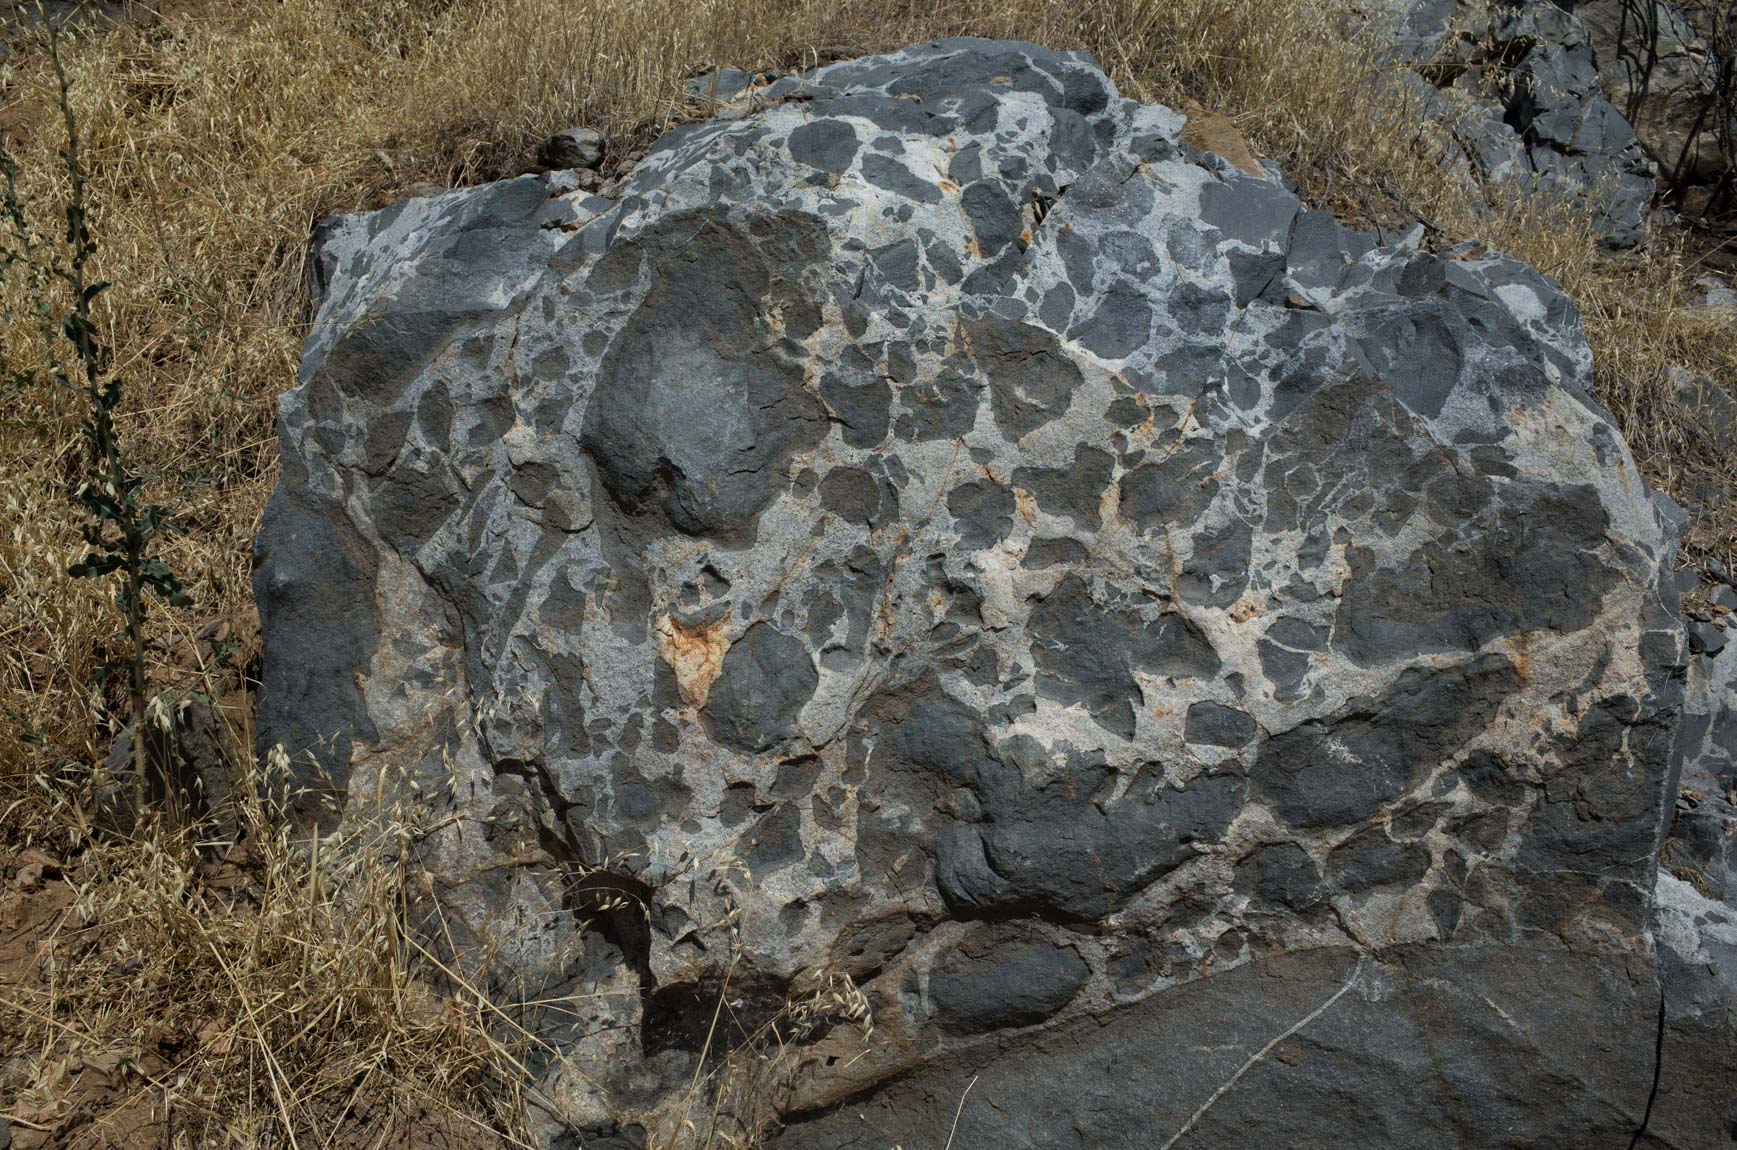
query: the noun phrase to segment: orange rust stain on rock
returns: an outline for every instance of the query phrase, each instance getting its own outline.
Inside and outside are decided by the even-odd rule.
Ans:
[[[1228,613],[1230,618],[1239,625],[1261,614],[1261,608],[1254,602],[1245,598],[1234,604]]]
[[[1519,632],[1512,638],[1510,647],[1515,673],[1523,683],[1531,680],[1531,650],[1533,635],[1529,632]]]
[[[725,624],[723,620],[711,624],[690,628],[665,615],[657,621],[656,629],[660,653],[674,672],[679,690],[684,701],[697,708],[705,705],[711,685],[719,674],[724,656],[730,645],[724,633]]]
[[[1261,179],[1265,174],[1244,136],[1229,117],[1209,110],[1190,100],[1185,109],[1187,119],[1182,135],[1183,142],[1200,150],[1216,153],[1247,174]]]

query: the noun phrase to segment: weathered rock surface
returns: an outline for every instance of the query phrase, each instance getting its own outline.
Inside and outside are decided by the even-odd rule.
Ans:
[[[1611,421],[1587,398],[1591,360],[1574,308],[1553,284],[1516,262],[1381,243],[1304,207],[1282,185],[1183,150],[1179,115],[1123,100],[1089,58],[1003,42],[948,41],[723,94],[718,119],[675,130],[607,196],[580,195],[561,175],[525,178],[334,221],[322,233],[320,310],[281,420],[284,474],[259,537],[257,587],[267,641],[261,731],[356,819],[401,769],[455,806],[423,846],[447,939],[495,945],[497,991],[578,1004],[543,1016],[550,1135],[623,1146],[678,1118],[705,1055],[756,1039],[769,1051],[721,1106],[783,1146],[1123,1147],[1294,1147],[1626,1146],[1648,1118],[1662,1004],[1714,1037],[1731,1033],[1698,969],[1661,978],[1650,936],[1659,849],[1673,803],[1685,643],[1670,572],[1676,513],[1646,490]],[[1646,1136],[1673,1147],[1721,1145],[1731,1103],[1690,1075],[1678,1093],[1700,1101]],[[837,1019],[859,991],[874,1013],[872,1034]]]
[[[1707,38],[1714,22],[1733,18],[1714,4],[1678,4],[1649,0],[1583,0],[1572,8],[1585,24],[1597,55],[1602,86],[1611,101],[1625,112],[1641,142],[1667,179],[1678,185],[1716,185],[1729,171],[1730,157],[1720,149],[1720,118],[1737,110],[1719,101],[1720,69],[1727,66],[1717,37]],[[1725,126],[1725,139],[1737,137],[1737,122]]]
[[[1688,663],[1684,707],[1675,742],[1676,806],[1661,853],[1655,898],[1654,921],[1663,1002],[1660,1089],[1644,1146],[1716,1146],[1719,1134],[1737,1137],[1731,1084],[1737,1081],[1737,652],[1723,643],[1725,626],[1737,627],[1737,614],[1725,614],[1713,623],[1691,623],[1721,641],[1713,654],[1693,654]],[[1714,595],[1714,603],[1737,602],[1729,587]]]
[[[554,133],[541,144],[538,151],[538,161],[542,166],[553,169],[596,169],[603,159],[605,140],[601,133],[594,129],[579,127],[570,127]]]
[[[1596,231],[1614,247],[1630,247],[1642,241],[1655,189],[1655,168],[1622,112],[1607,99],[1591,32],[1577,15],[1551,0],[1495,0],[1487,5],[1465,0],[1393,0],[1406,50],[1427,66],[1403,77],[1405,87],[1429,116],[1448,126],[1449,144],[1472,172],[1513,194],[1559,198],[1589,213]]]

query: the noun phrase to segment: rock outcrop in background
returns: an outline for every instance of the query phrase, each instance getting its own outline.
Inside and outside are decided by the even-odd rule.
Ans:
[[[1622,110],[1660,170],[1661,176],[1688,210],[1698,215],[1733,208],[1732,164],[1737,155],[1737,31],[1737,10],[1726,0],[1581,0],[1573,10],[1584,23],[1597,54],[1601,82],[1611,101]]]
[[[1447,143],[1471,174],[1510,194],[1548,197],[1586,210],[1596,231],[1615,249],[1631,248],[1643,242],[1656,191],[1669,192],[1673,203],[1708,224],[1731,207],[1732,140],[1737,140],[1737,76],[1730,59],[1737,50],[1737,16],[1720,0],[1580,0],[1394,0],[1385,11],[1405,55],[1419,66],[1399,77],[1403,90],[1446,130]]]
[[[496,992],[580,1007],[542,1013],[539,1100],[552,1144],[635,1145],[676,1128],[723,1050],[762,1048],[716,1100],[722,1119],[780,1146],[1124,1146],[1133,1130],[1155,1146],[1578,1147],[1718,1145],[1734,1117],[1728,806],[1673,822],[1679,773],[1730,787],[1729,668],[1698,655],[1692,723],[1682,722],[1686,650],[1672,565],[1679,513],[1645,488],[1617,431],[1588,396],[1591,360],[1574,307],[1551,282],[1509,259],[1347,230],[1285,189],[1180,144],[1181,116],[1122,99],[1090,58],[1013,43],[949,41],[725,91],[716,118],[675,130],[605,195],[554,172],[332,221],[319,248],[320,311],[281,421],[284,474],[259,538],[257,586],[266,643],[261,735],[288,750],[314,819],[354,818],[407,776],[456,807],[424,845],[440,939],[489,955]],[[1658,869],[1668,831],[1686,874]]]
[[[1406,50],[1422,63],[1419,70],[1400,74],[1403,88],[1419,101],[1427,116],[1446,126],[1451,147],[1462,157],[1468,171],[1510,194],[1560,199],[1588,213],[1595,231],[1615,248],[1630,248],[1643,241],[1654,194],[1656,168],[1620,110],[1607,99],[1592,36],[1585,24],[1567,8],[1544,0],[1496,0],[1488,5],[1459,0],[1400,0],[1394,5]]]

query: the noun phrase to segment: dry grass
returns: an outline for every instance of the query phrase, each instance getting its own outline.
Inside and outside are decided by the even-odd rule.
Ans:
[[[429,975],[445,971],[402,926],[419,878],[409,847],[424,830],[398,810],[377,820],[353,841],[327,844],[325,860],[295,843],[254,800],[239,811],[245,841],[213,858],[163,838],[88,838],[68,876],[72,897],[50,902],[51,916],[29,915],[30,955],[10,955],[0,982],[0,1034],[8,1039],[3,1091],[20,1146],[307,1147],[433,1144],[480,1148],[508,1146],[519,1115],[521,1035],[484,995],[449,977],[437,995]]]
[[[251,608],[248,547],[275,474],[274,398],[293,384],[306,305],[302,267],[311,224],[325,213],[381,205],[420,185],[475,182],[515,172],[547,131],[580,121],[605,129],[620,154],[685,115],[678,81],[707,63],[786,67],[953,33],[1013,36],[1095,51],[1129,94],[1180,104],[1189,99],[1232,116],[1258,150],[1287,166],[1315,202],[1364,219],[1414,212],[1450,239],[1476,239],[1538,265],[1580,301],[1598,359],[1598,388],[1655,484],[1703,506],[1690,538],[1692,555],[1737,560],[1737,457],[1675,402],[1668,373],[1675,366],[1737,385],[1737,339],[1681,308],[1696,271],[1668,240],[1643,259],[1607,260],[1579,221],[1514,200],[1490,212],[1481,191],[1449,176],[1415,117],[1374,97],[1381,71],[1373,45],[1346,39],[1343,0],[679,0],[278,0],[255,3],[183,0],[83,35],[68,55],[91,173],[101,277],[116,283],[99,318],[129,392],[120,429],[154,501],[176,505],[191,532],[167,549],[197,606],[151,615],[159,682],[198,683],[202,670],[172,665],[207,619],[246,620]],[[392,851],[359,851],[341,866],[316,863],[254,811],[248,859],[250,901],[218,897],[194,857],[172,844],[100,840],[84,831],[79,784],[111,739],[117,716],[85,683],[112,651],[115,624],[98,587],[63,574],[82,549],[72,492],[80,468],[76,406],[49,388],[23,386],[0,397],[0,765],[0,852],[32,842],[78,858],[79,906],[103,932],[94,954],[138,956],[141,1006],[123,1008],[97,961],[56,963],[49,997],[8,992],[0,1007],[0,1045],[32,1052],[27,1078],[77,1053],[140,1049],[143,1011],[233,1038],[226,1051],[143,1077],[208,1143],[322,1145],[346,1093],[387,1074],[409,1094],[432,1094],[485,1121],[507,1102],[483,1085],[513,1075],[509,1046],[480,1000],[438,1009],[417,1004],[428,965],[401,931],[407,871]],[[42,56],[22,43],[0,76],[0,117],[48,235],[60,193]],[[12,362],[39,362],[46,351],[12,283],[4,348]]]

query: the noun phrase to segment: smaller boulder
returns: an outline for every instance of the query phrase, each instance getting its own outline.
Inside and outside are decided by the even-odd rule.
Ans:
[[[595,170],[602,161],[605,141],[603,134],[591,128],[571,127],[553,134],[540,145],[537,158],[541,165],[550,170]]]
[[[730,66],[719,70],[702,74],[684,81],[683,88],[687,98],[699,103],[726,102],[733,100],[751,88],[763,86],[780,77],[778,73],[752,74]]]
[[[1669,371],[1668,381],[1679,405],[1695,419],[1714,441],[1725,441],[1737,436],[1737,400],[1710,378],[1695,375],[1680,368],[1672,367]]]
[[[1689,650],[1695,654],[1704,654],[1710,657],[1718,655],[1725,647],[1728,641],[1724,630],[1715,624],[1707,622],[1689,621],[1687,625]]]
[[[1737,290],[1717,275],[1699,278],[1694,285],[1701,293],[1687,305],[1691,312],[1727,313],[1737,319]]]

